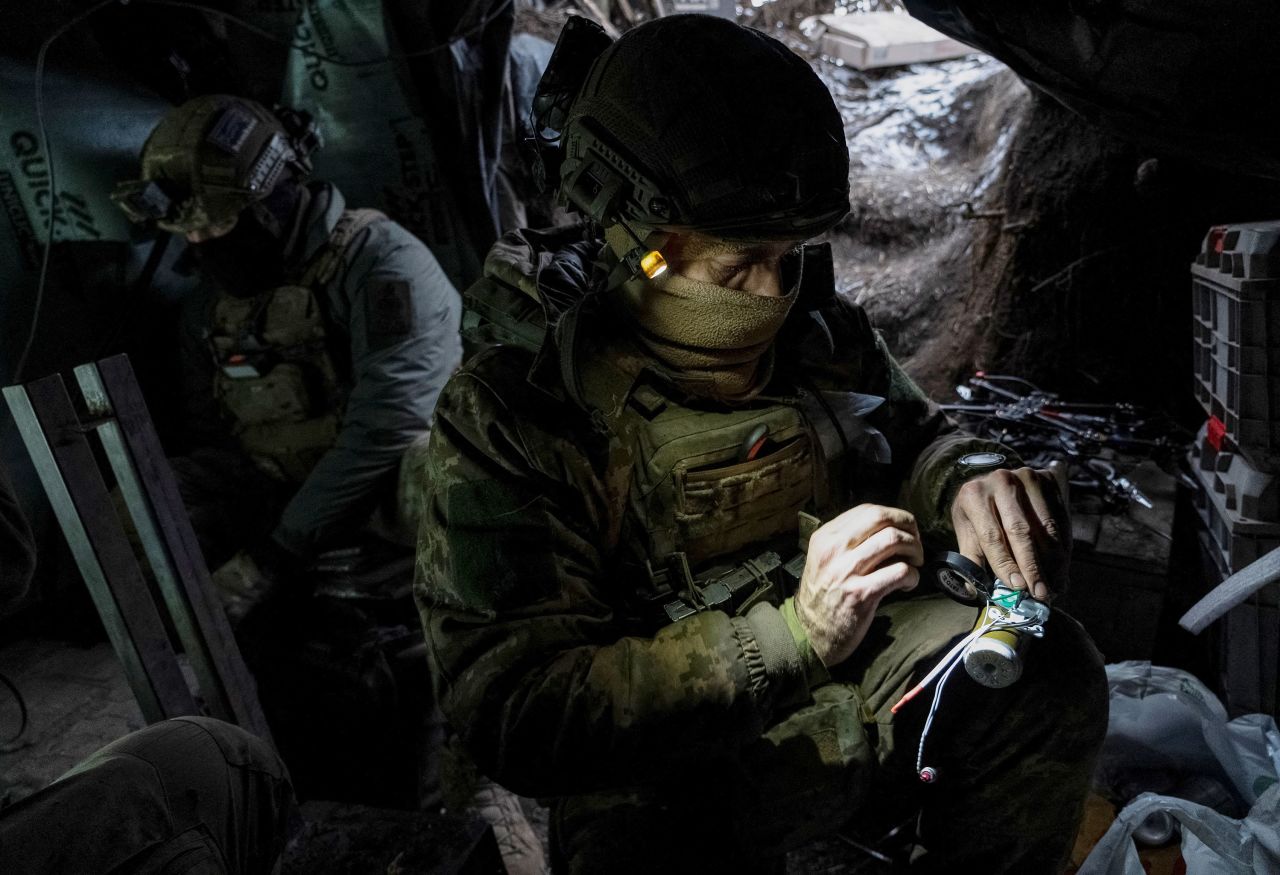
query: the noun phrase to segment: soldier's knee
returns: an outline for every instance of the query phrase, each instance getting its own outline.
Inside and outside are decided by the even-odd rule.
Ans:
[[[1103,658],[1091,638],[1077,620],[1058,610],[1051,617],[1043,639],[1032,642],[1027,681],[1039,688],[1039,694],[1047,706],[1051,701],[1058,720],[1071,731],[1082,746],[1093,747],[1100,745],[1106,732],[1108,709],[1108,690]]]
[[[1088,689],[1105,692],[1106,684],[1104,658],[1083,626],[1068,614],[1058,611],[1050,617],[1044,638],[1033,643],[1035,650],[1034,660],[1040,670],[1053,675],[1060,682],[1065,682],[1069,687]]]
[[[283,761],[275,750],[266,741],[238,726],[214,718],[199,716],[183,716],[166,722],[187,724],[200,728],[218,748],[225,761],[230,765],[264,773],[278,779],[288,781],[288,773]]]
[[[122,738],[99,751],[92,759],[102,760],[118,754],[125,754],[150,764],[163,785],[171,787],[206,784],[215,787],[226,782],[224,775],[232,771],[244,772],[259,788],[269,784],[271,797],[283,801],[292,797],[292,786],[285,763],[268,743],[239,727],[213,718],[198,716],[183,716],[159,722]],[[243,786],[244,782],[237,781],[235,786]]]

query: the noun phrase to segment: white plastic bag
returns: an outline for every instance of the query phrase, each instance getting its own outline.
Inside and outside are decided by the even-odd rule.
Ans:
[[[1249,814],[1238,820],[1205,805],[1172,796],[1143,793],[1126,806],[1079,870],[1078,875],[1145,875],[1131,835],[1153,812],[1166,811],[1181,825],[1183,858],[1189,875],[1245,875],[1280,872],[1280,786],[1277,782],[1280,736],[1273,718],[1256,713],[1229,721],[1221,703],[1201,682],[1186,672],[1143,662],[1126,662],[1107,666],[1111,711],[1099,775],[1118,774],[1123,771],[1207,776],[1220,779],[1233,790],[1240,808]]]
[[[1280,784],[1273,784],[1255,804],[1249,815],[1241,821],[1229,818],[1205,806],[1173,797],[1143,793],[1123,810],[1080,868],[1077,875],[1146,875],[1131,834],[1152,812],[1165,810],[1182,826],[1182,853],[1188,875],[1263,875],[1280,872]]]
[[[1207,687],[1187,672],[1142,661],[1129,661],[1106,666],[1110,691],[1110,713],[1107,737],[1103,753],[1103,770],[1116,765],[1132,769],[1164,770],[1223,777],[1239,798],[1242,810],[1248,810],[1277,779],[1277,767],[1273,752],[1280,741],[1274,720],[1267,715],[1253,714],[1228,721],[1226,709]]]

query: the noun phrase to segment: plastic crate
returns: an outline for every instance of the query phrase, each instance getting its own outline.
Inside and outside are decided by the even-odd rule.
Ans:
[[[1224,574],[1234,573],[1280,545],[1280,476],[1259,470],[1242,454],[1215,446],[1205,425],[1199,433],[1190,454],[1193,472],[1200,486],[1193,498],[1194,505],[1217,551]]]
[[[1220,685],[1225,703],[1232,716],[1249,713],[1277,714],[1277,693],[1280,686],[1280,610],[1274,604],[1275,597],[1274,586],[1227,612],[1220,622],[1217,637],[1220,656]]]
[[[1280,221],[1211,228],[1192,267],[1195,394],[1208,413],[1224,423],[1228,440],[1258,469],[1280,471]]]

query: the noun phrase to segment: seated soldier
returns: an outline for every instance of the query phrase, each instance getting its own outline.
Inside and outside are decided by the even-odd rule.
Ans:
[[[781,872],[786,850],[848,824],[901,823],[919,810],[917,869],[1040,874],[1062,866],[1071,846],[1106,723],[1106,689],[1100,656],[1077,622],[1057,612],[1027,649],[1022,678],[996,690],[955,672],[933,716],[920,770],[916,761],[933,691],[892,708],[973,627],[979,611],[917,587],[926,550],[954,545],[1013,587],[1045,600],[1064,583],[1070,526],[1050,473],[1024,468],[1006,448],[962,434],[901,370],[860,308],[836,294],[829,247],[800,244],[834,227],[848,210],[848,159],[839,112],[811,67],[771,37],[713,17],[673,16],[639,26],[605,48],[564,36],[545,78],[539,129],[560,132],[560,196],[592,221],[574,230],[509,234],[489,255],[485,278],[469,292],[485,336],[505,340],[473,356],[442,392],[428,458],[416,586],[442,707],[478,770],[516,793],[552,800],[552,865],[565,872]]]
[[[120,185],[113,197],[132,218],[185,236],[203,283],[183,307],[185,416],[194,450],[173,463],[205,555],[221,588],[232,597],[233,614],[244,609],[239,588],[303,565],[320,551],[346,544],[381,509],[382,533],[411,542],[414,516],[413,496],[398,489],[410,446],[424,444],[438,393],[460,360],[460,298],[427,247],[399,225],[373,210],[349,210],[334,185],[308,179],[319,134],[307,116],[287,110],[272,113],[251,100],[211,94],[173,109],[152,132],[142,151],[142,179]]]
[[[277,754],[261,739],[233,725],[205,717],[182,717],[160,722],[110,743],[43,789],[0,811],[0,856],[6,872],[41,875],[272,875],[278,873],[291,825],[300,825],[288,772]]]

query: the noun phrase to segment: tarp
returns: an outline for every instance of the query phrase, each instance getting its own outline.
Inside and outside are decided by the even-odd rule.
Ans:
[[[352,206],[380,208],[426,242],[455,283],[476,267],[452,192],[442,176],[428,124],[411,109],[391,62],[349,67],[306,54],[305,48],[331,58],[354,61],[387,57],[390,51],[380,0],[312,0],[303,7],[293,33],[294,41],[303,48],[291,51],[281,99],[284,104],[311,111],[319,121],[326,145],[315,157],[315,176],[335,183]]]

